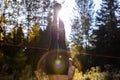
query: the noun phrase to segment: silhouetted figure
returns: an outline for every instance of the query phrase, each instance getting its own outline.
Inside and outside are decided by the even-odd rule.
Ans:
[[[66,50],[65,39],[65,32],[64,25],[63,21],[59,18],[58,19],[58,14],[61,7],[62,6],[58,3],[57,2],[54,6],[54,12],[53,19],[52,23],[50,27],[51,27],[51,41],[50,50],[59,49],[57,48],[62,49]]]
[[[47,73],[45,74],[48,75],[49,79],[50,80],[68,80],[68,69],[69,65],[68,54],[66,47],[65,40],[65,32],[64,25],[61,19],[59,18],[58,17],[58,13],[61,7],[62,6],[58,3],[57,2],[54,6],[54,10],[53,21],[52,21],[50,26],[51,32],[50,30],[51,42],[50,47],[48,52],[42,56],[43,57],[39,60],[37,68],[38,72],[38,73],[43,72]],[[38,76],[39,78],[39,75]]]
[[[54,6],[54,10],[53,21],[52,21],[50,26],[51,32],[50,30],[51,42],[50,47],[48,52],[42,56],[43,57],[39,60],[37,68],[38,70],[39,71],[43,70],[44,71],[41,71],[46,73],[47,76],[48,74],[49,80],[68,80],[68,66],[69,68],[68,53],[66,48],[65,39],[65,32],[64,25],[61,19],[59,18],[58,17],[58,13],[61,7],[62,6],[58,3],[57,2]],[[39,69],[42,68],[41,70]],[[39,73],[40,73],[40,72],[37,72]]]
[[[51,42],[50,49],[48,53],[49,56],[47,57],[46,62],[47,62],[46,67],[47,67],[46,70],[47,74],[62,74],[66,75],[65,74],[67,75],[68,71],[68,58],[66,49],[65,40],[65,32],[64,25],[61,19],[59,17],[58,19],[58,14],[61,7],[62,6],[58,3],[57,2],[54,6],[54,11],[53,20],[50,27],[51,27]],[[61,65],[61,67],[60,69],[59,67],[56,73],[55,69],[54,71],[55,67],[56,61],[58,61],[58,63],[62,63],[57,65],[56,65],[57,66],[60,67]],[[63,70],[61,73],[61,69]],[[63,66],[65,67],[63,68],[62,68]],[[56,66],[56,69],[58,68]]]

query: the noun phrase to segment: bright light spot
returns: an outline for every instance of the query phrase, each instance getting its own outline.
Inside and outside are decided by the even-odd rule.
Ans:
[[[57,62],[54,64],[56,64],[56,68],[61,68],[62,66],[61,61],[59,59],[55,61]]]
[[[101,6],[100,5],[102,2],[102,0],[94,0],[95,7],[95,11],[98,11],[96,10],[100,9]]]
[[[56,59],[54,63],[54,72],[58,74],[63,73],[65,69],[65,65],[66,65],[63,61],[62,59]]]
[[[69,20],[73,19],[73,15],[78,15],[73,12],[73,7],[75,7],[75,0],[64,0],[66,1],[62,0],[56,0],[60,3],[65,3],[63,4],[62,4],[62,8],[60,12],[59,11],[59,16],[63,21],[65,26],[66,36],[67,40],[69,40],[69,36],[71,32],[71,21]],[[94,0],[95,6],[95,11],[99,9],[100,8],[100,4],[103,2],[100,0]]]
[[[72,12],[73,10],[73,6],[74,8],[75,4],[74,0],[67,0],[63,3],[65,4],[62,4],[62,8],[59,13],[59,17],[63,20],[65,28],[66,33],[66,37],[69,41],[69,36],[71,32],[71,21],[70,21],[73,17],[74,13]]]
[[[70,16],[71,16],[73,15],[69,13],[71,12],[69,11],[66,12],[67,9],[66,8],[62,8],[60,12],[59,11],[59,16],[62,20],[64,23],[66,34],[66,36],[67,40],[71,31],[70,21],[68,20],[70,20]]]
[[[57,0],[58,3],[64,3],[66,1],[64,0]]]

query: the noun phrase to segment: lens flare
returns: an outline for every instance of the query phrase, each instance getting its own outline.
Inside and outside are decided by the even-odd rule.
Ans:
[[[56,60],[55,62],[56,66],[56,68],[60,69],[62,66],[61,61],[60,60]]]
[[[61,75],[66,74],[68,74],[68,62],[69,64],[68,60],[68,56],[67,51],[60,49],[57,53],[57,50],[54,50],[50,51],[44,55],[42,57],[39,61],[37,66],[37,70],[41,70],[40,69],[47,74],[63,74]]]
[[[56,59],[54,63],[54,72],[58,74],[60,74],[64,72],[65,68],[65,62],[61,59]]]

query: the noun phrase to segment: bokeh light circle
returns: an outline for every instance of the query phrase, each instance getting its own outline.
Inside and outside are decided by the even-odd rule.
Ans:
[[[37,68],[40,69],[41,68],[45,68],[43,69],[46,74],[60,74],[65,75],[63,74],[67,75],[68,73],[68,62],[69,64],[68,57],[68,52],[64,50],[58,50],[60,51],[56,50],[51,50],[53,51],[50,51],[43,55],[43,58],[41,58],[38,64]]]

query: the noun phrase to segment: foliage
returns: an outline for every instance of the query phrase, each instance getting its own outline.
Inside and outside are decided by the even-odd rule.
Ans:
[[[108,0],[103,0],[102,4],[101,5],[101,9],[97,11],[95,26],[97,29],[96,28],[93,32],[93,36],[96,36],[93,41],[92,43],[95,47],[93,51],[95,52],[93,53],[102,54],[110,55],[114,56],[118,56],[119,54],[116,53],[119,53],[120,51],[119,52],[120,48],[119,50],[120,41],[119,43],[120,39],[118,36],[120,36],[120,28],[118,27],[119,23],[119,18],[116,17],[120,16],[116,14],[119,14],[116,12],[120,9],[119,8],[117,0],[113,0],[107,1]],[[114,54],[115,52],[116,54]]]
[[[76,20],[75,18],[72,28],[71,39],[71,41],[74,43],[72,44],[79,45],[79,47],[83,47],[83,49],[87,49],[88,48],[90,44],[89,43],[90,34],[89,33],[92,25],[93,17],[92,16],[94,13],[93,7],[94,9],[93,1],[92,0],[88,1],[90,0],[81,0],[83,1],[79,0],[76,0],[76,2],[78,9],[77,8],[78,14],[80,16],[76,16]]]
[[[24,69],[23,68],[20,78],[19,76],[19,80],[37,80],[37,79],[34,74],[34,76],[31,74],[33,74],[32,71],[32,69],[30,65],[26,65]]]
[[[41,55],[42,55],[48,50],[49,46],[49,41],[50,37],[49,34],[50,28],[47,27],[48,23],[47,21],[48,17],[49,9],[48,9],[50,4],[49,0],[44,0],[43,2],[39,0],[4,0],[0,1],[0,11],[1,9],[0,18],[0,74],[4,74],[5,71],[5,76],[9,75],[11,74],[15,80],[18,80],[20,76],[22,80],[24,79],[24,75],[28,73],[27,72],[23,73],[25,72],[21,70],[27,69],[25,66],[30,65],[30,72],[29,79],[27,76],[26,79],[28,78],[29,80],[33,80],[33,78],[31,79],[31,78],[33,75],[34,71],[36,68],[37,62]],[[5,68],[4,70],[4,66],[5,64]],[[47,3],[49,4],[46,4]]]
[[[90,38],[91,34],[90,33],[92,28],[92,24],[94,17],[92,16],[94,13],[94,5],[92,0],[76,0],[77,8],[76,10],[78,11],[78,15],[75,17],[72,27],[70,39],[71,39],[71,56],[78,59],[79,60],[81,65],[83,65],[84,69],[81,70],[85,71],[87,67],[88,68],[89,68],[91,64],[92,63],[88,61],[91,59],[86,56],[82,56],[81,54],[88,52],[89,49],[91,44],[90,43],[89,41],[91,37]],[[77,63],[76,66],[78,66]]]
[[[93,79],[98,80],[116,80],[120,78],[120,69],[118,68],[111,67],[111,65],[105,65],[104,70],[103,69],[102,71],[100,66],[92,67],[91,66],[90,70],[87,70],[84,74],[83,72],[79,72],[77,68],[75,71],[75,73],[73,79],[74,80],[95,80]],[[112,70],[109,70],[110,69]]]

